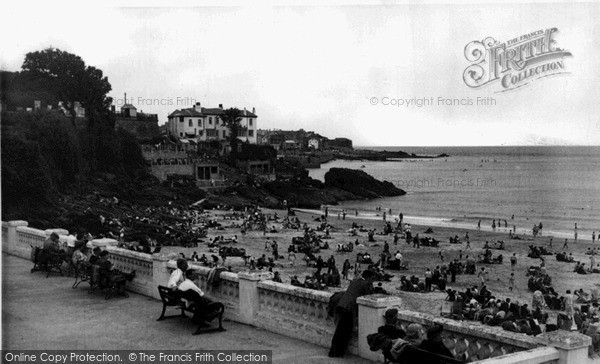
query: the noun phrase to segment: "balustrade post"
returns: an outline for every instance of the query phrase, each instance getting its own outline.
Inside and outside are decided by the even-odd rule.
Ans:
[[[238,272],[239,284],[239,300],[240,322],[251,325],[254,325],[255,316],[259,309],[259,301],[258,282],[262,280],[273,278],[273,273],[269,272],[251,273],[249,272]]]
[[[10,254],[16,254],[17,239],[18,239],[17,231],[17,227],[22,226],[27,227],[29,222],[21,220],[15,220],[13,221],[8,221],[7,225],[8,229],[7,236],[7,241],[3,243],[3,250]]]
[[[402,300],[400,297],[378,294],[363,296],[357,299],[359,309],[358,314],[358,355],[363,358],[374,361],[383,361],[383,357],[380,351],[376,352],[371,351],[367,342],[367,337],[369,334],[376,333],[378,328],[385,324],[384,316],[386,309],[393,307],[400,307]]]
[[[551,346],[559,350],[560,356],[557,364],[571,364],[586,363],[588,360],[588,348],[592,341],[591,337],[582,334],[577,332],[572,332],[564,330],[558,330],[556,331],[546,332],[539,335],[537,337],[543,345]]]

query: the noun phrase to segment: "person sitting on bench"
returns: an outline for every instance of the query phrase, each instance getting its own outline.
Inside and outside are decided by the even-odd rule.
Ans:
[[[210,321],[208,315],[207,308],[213,301],[205,297],[204,293],[194,282],[197,278],[196,272],[192,269],[187,269],[183,275],[183,282],[180,283],[177,289],[180,293],[180,297],[185,303],[187,308],[191,308],[194,315],[192,319],[193,323],[207,328],[210,325],[205,321]]]
[[[107,286],[111,283],[124,287],[126,281],[132,281],[135,277],[135,270],[127,274],[124,273],[117,269],[113,269],[113,264],[108,259],[109,252],[105,250],[100,253],[99,257],[95,263],[99,268],[99,276],[101,285]]]
[[[92,254],[89,259],[89,263],[94,265],[99,258],[101,251],[102,250],[98,247],[94,247],[92,251]]]
[[[40,267],[48,268],[46,267],[51,259],[52,255],[59,253],[59,236],[56,232],[52,232],[50,236],[45,240],[43,244],[43,248],[40,252],[38,258],[38,263]]]
[[[185,259],[179,258],[176,263],[178,268],[172,272],[168,283],[167,287],[171,289],[176,292],[180,284],[185,280],[185,276],[184,272],[188,271],[188,264]]]

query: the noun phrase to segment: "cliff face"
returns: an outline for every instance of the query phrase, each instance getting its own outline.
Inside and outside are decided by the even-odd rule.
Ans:
[[[386,196],[398,196],[406,194],[406,192],[396,187],[391,183],[386,181],[380,181],[360,170],[356,170],[341,168],[331,168],[325,175],[325,187],[332,188],[337,188],[351,193],[361,198],[376,198]]]

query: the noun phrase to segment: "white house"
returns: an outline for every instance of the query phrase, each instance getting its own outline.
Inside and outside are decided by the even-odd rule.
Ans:
[[[217,108],[206,108],[202,107],[199,101],[191,108],[176,110],[168,116],[167,129],[168,133],[178,138],[193,138],[200,142],[221,141],[225,141],[229,135],[229,131],[220,117],[224,112],[222,104]],[[244,108],[242,113],[238,138],[242,141],[247,141],[253,144],[257,144],[257,118],[254,107],[251,113]]]

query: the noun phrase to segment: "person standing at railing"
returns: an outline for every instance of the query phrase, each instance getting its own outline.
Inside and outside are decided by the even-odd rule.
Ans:
[[[344,292],[336,306],[336,316],[338,319],[336,329],[331,344],[329,353],[329,357],[343,357],[353,332],[355,324],[355,320],[358,315],[358,310],[357,297],[374,293],[373,283],[376,277],[376,273],[371,270],[364,270],[362,277],[356,278],[351,282],[347,290]]]

